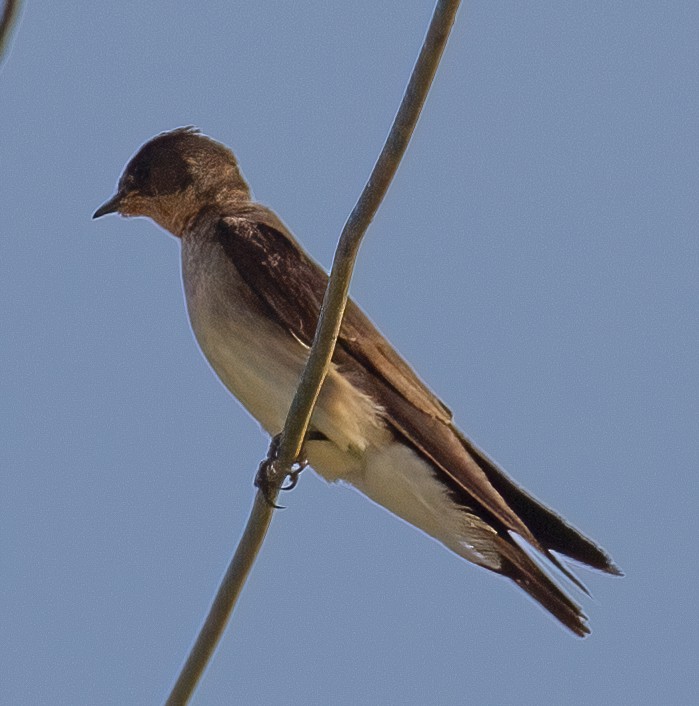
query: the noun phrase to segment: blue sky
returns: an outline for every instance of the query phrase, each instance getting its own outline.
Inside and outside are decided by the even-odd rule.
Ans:
[[[240,604],[192,703],[367,704],[495,704],[692,703],[697,700],[697,473],[699,458],[697,174],[698,49],[696,3],[465,2],[409,152],[361,251],[351,292],[454,413],[461,428],[525,486],[602,544],[627,574],[620,580],[581,571],[595,598],[583,601],[594,633],[585,642],[574,639],[512,585],[465,563],[349,489],[327,486],[310,472],[284,500]],[[141,143],[160,131],[192,123],[233,148],[257,199],[276,210],[316,259],[328,267],[339,232],[382,145],[432,11],[431,2],[88,3],[27,3],[12,49],[0,72],[2,190],[0,194],[0,563],[0,667],[7,704],[154,704],[163,700],[187,652],[249,512],[254,472],[268,445],[265,437],[218,382],[196,347],[183,308],[177,242],[146,220],[89,219],[111,193],[124,164]]]

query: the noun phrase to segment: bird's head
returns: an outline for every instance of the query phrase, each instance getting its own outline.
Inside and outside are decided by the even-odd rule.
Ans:
[[[116,194],[93,213],[93,219],[111,213],[118,213],[126,217],[147,216],[176,236],[181,236],[191,221],[205,206],[215,206],[232,200],[248,201],[250,196],[248,187],[240,173],[235,157],[229,149],[191,127],[186,127],[159,134],[143,145],[129,162],[119,180]]]

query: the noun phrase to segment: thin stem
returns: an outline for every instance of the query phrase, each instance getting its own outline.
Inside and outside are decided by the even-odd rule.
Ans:
[[[326,290],[312,347],[286,420],[276,458],[267,457],[278,483],[269,500],[275,502],[282,481],[301,454],[303,443],[320,390],[329,369],[347,301],[350,281],[359,246],[385,195],[408,145],[441,58],[461,0],[438,0],[425,39],[397,114],[381,153],[358,201],[344,226],[336,251],[329,282]],[[166,704],[172,706],[187,704],[220,638],[267,532],[274,510],[258,491],[242,538],[216,595],[210,611]]]
[[[198,636],[187,660],[166,702],[166,706],[178,706],[187,704],[217,645],[260,549],[270,523],[274,508],[266,501],[261,493],[257,492],[247,524]]]
[[[322,384],[329,369],[347,301],[350,282],[360,244],[386,193],[409,143],[441,58],[460,2],[453,0],[441,0],[436,7],[422,47],[392,127],[368,181],[340,236],[311,351],[286,420],[278,455],[280,469],[286,469],[300,456],[303,442]]]

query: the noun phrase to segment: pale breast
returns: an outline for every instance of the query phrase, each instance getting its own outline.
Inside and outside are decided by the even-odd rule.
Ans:
[[[223,383],[271,435],[281,431],[307,356],[307,347],[279,326],[258,304],[256,297],[242,280],[235,267],[215,241],[195,241],[185,237],[183,241],[182,262],[184,287],[191,324],[202,351]],[[370,445],[380,443],[387,435],[376,404],[333,368],[328,375],[311,423],[341,450],[363,451]]]

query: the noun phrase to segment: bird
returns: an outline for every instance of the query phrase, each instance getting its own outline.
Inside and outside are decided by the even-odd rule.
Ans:
[[[562,557],[611,575],[623,575],[605,550],[520,486],[458,429],[447,406],[428,388],[358,306],[349,299],[329,372],[324,381],[304,444],[304,458],[325,481],[348,484],[471,563],[512,580],[575,635],[583,637],[590,633],[586,614],[555,577],[556,570],[587,594],[587,590]],[[272,437],[280,433],[311,346],[328,277],[325,271],[308,255],[273,211],[254,201],[232,150],[191,126],[160,133],[141,146],[124,168],[115,195],[94,212],[93,219],[115,212],[125,217],[146,217],[180,240],[183,286],[190,323],[199,347],[222,383]]]

